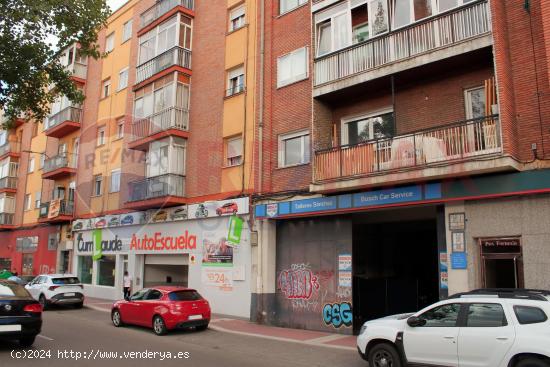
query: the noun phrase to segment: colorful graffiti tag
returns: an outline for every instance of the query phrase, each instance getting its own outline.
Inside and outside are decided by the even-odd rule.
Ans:
[[[350,327],[352,324],[353,316],[351,307],[351,303],[347,302],[341,302],[343,303],[325,304],[322,314],[324,323],[328,326],[332,325],[333,327],[338,328],[342,326],[346,327]]]
[[[319,287],[318,277],[312,272],[307,264],[292,264],[291,268],[280,272],[278,279],[278,288],[288,300],[301,299],[307,300],[311,298],[314,293],[319,290],[320,286]]]

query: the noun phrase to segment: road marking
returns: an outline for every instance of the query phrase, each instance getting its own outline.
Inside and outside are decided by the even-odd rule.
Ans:
[[[54,339],[48,337],[40,334],[39,334],[36,336],[44,339],[45,339],[49,341],[54,341]]]

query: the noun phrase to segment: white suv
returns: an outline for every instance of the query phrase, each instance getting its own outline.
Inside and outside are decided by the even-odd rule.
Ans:
[[[550,367],[550,291],[529,290],[487,289],[458,294],[415,313],[391,316],[366,322],[362,327],[357,340],[358,351],[362,358],[368,361],[370,367],[400,367],[408,364],[418,365],[469,367]]]
[[[69,305],[73,305],[77,308],[81,308],[84,302],[83,287],[80,281],[76,276],[64,274],[49,274],[38,276],[25,286],[25,287],[33,297],[41,303],[44,308],[51,304]]]

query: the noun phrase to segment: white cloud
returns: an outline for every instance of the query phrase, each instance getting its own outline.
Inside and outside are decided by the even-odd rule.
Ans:
[[[115,11],[128,1],[129,0],[107,0],[107,3],[109,7],[110,7],[112,11]]]

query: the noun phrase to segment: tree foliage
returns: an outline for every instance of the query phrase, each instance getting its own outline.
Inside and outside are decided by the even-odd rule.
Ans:
[[[101,56],[97,42],[97,33],[105,24],[110,11],[105,0],[0,0],[0,107],[4,112],[8,127],[12,124],[16,117],[25,114],[28,119],[42,121],[49,113],[50,105],[59,95],[66,95],[73,103],[81,103],[84,97],[70,78],[70,74],[60,62],[60,55],[67,47],[76,43],[80,45],[81,54],[98,59]]]

